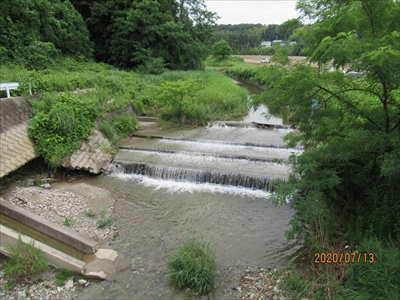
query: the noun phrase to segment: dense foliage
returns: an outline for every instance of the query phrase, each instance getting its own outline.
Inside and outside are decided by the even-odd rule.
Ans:
[[[397,167],[400,162],[400,25],[397,20],[400,10],[400,4],[392,0],[382,1],[389,10],[383,10],[369,1],[346,1],[340,6],[327,1],[306,1],[321,8],[312,14],[305,10],[306,14],[319,18],[305,35],[305,40],[312,40],[314,44],[308,43],[308,52],[311,60],[320,64],[319,70],[303,65],[295,66],[291,71],[269,67],[263,79],[270,89],[259,100],[268,104],[272,112],[283,108],[297,114],[299,134],[287,137],[291,144],[302,143],[310,149],[298,158],[292,158],[293,173],[287,185],[279,189],[276,200],[283,201],[289,196],[297,213],[292,223],[295,232],[309,239],[317,238],[319,242],[332,242],[344,236],[356,243],[365,237],[372,236],[400,239],[400,205],[398,196],[400,192],[400,172]],[[324,63],[347,71],[322,72]],[[311,111],[311,100],[318,100],[320,104]],[[343,23],[343,18],[349,18],[349,23]]]
[[[128,1],[106,0],[88,1],[72,0],[73,5],[83,16],[90,32],[91,39],[95,44],[95,60],[113,64],[118,67],[127,68],[138,68],[142,71],[153,73],[158,73],[157,69],[165,67],[169,69],[197,69],[202,67],[202,61],[208,54],[207,44],[215,25],[216,14],[207,10],[203,0],[164,0],[160,1],[150,0],[132,0]]]
[[[145,76],[143,79],[143,87],[140,92],[134,103],[137,113],[141,113],[152,114],[159,113],[161,121],[167,125],[193,124],[204,125],[209,121],[216,120],[225,120],[229,118],[242,116],[248,112],[249,103],[247,99],[247,93],[245,89],[240,87],[231,80],[220,74],[209,71],[170,71],[157,76]]]
[[[29,136],[34,139],[37,152],[43,156],[49,165],[55,167],[61,159],[71,154],[76,150],[80,148],[80,139],[87,138],[91,130],[94,126],[94,122],[98,112],[96,111],[97,107],[95,103],[88,98],[84,99],[70,93],[62,93],[58,95],[48,94],[40,101],[31,101],[33,109],[34,117],[30,119],[29,130]]]
[[[363,0],[328,1],[320,0],[303,0],[297,4],[305,16],[313,19],[315,23],[296,32],[296,37],[304,43],[306,53],[311,64],[303,64],[281,67],[273,65],[258,67],[235,65],[225,70],[230,74],[257,82],[267,87],[266,91],[259,96],[253,96],[253,105],[266,104],[271,113],[284,113],[298,124],[298,132],[288,135],[286,139],[289,146],[304,145],[306,150],[301,156],[289,158],[292,172],[287,183],[277,185],[272,199],[278,203],[290,203],[295,213],[291,222],[292,228],[287,235],[291,238],[297,236],[307,243],[311,267],[297,276],[294,272],[284,280],[288,288],[293,290],[293,297],[319,299],[399,299],[400,287],[396,274],[400,273],[400,267],[398,263],[400,238],[400,197],[400,79],[400,2],[392,0],[373,1]],[[313,254],[322,251],[333,253],[353,252],[358,253],[375,253],[374,265],[367,263],[314,265]]]
[[[69,1],[53,0],[55,1],[35,0],[3,0],[0,12],[0,64],[17,64],[24,65],[29,69],[44,69],[53,64],[54,60],[61,54],[69,55],[78,58],[91,58],[93,46],[89,39],[89,33],[81,16],[74,8]]]
[[[191,288],[196,293],[200,295],[208,292],[211,290],[213,282],[217,275],[217,271],[214,271],[215,265],[215,253],[211,251],[209,243],[207,243],[200,239],[190,239],[183,242],[181,246],[177,249],[177,253],[169,256],[167,259],[167,266],[169,270],[168,274],[166,276],[177,288],[181,289],[185,287]]]

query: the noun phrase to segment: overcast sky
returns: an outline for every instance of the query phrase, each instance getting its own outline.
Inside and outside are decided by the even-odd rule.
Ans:
[[[296,18],[301,15],[295,9],[296,1],[286,0],[239,0],[205,0],[205,3],[209,11],[216,12],[220,17],[216,24],[233,24],[250,23],[255,24],[260,23],[264,25],[273,24],[281,24],[289,19]]]

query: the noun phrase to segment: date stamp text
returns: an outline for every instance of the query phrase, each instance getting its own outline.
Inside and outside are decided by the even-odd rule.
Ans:
[[[314,253],[314,264],[325,264],[348,263],[346,264],[355,263],[369,263],[371,264],[375,262],[375,257],[374,253],[370,252],[369,253],[365,252],[355,253],[357,252],[346,252],[342,253],[334,252],[324,252],[318,253]]]

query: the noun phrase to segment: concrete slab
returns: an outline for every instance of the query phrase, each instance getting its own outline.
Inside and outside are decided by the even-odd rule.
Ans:
[[[82,236],[75,232],[61,226],[56,223],[47,220],[24,209],[5,200],[0,199],[0,213],[23,224],[51,237],[52,238],[64,243],[85,253],[95,253],[99,247],[98,243],[92,240]]]
[[[78,274],[83,274],[85,265],[85,263],[56,249],[55,249],[44,244],[18,232],[5,226],[0,224],[0,252],[5,255],[9,255],[9,244],[15,245],[20,237],[23,243],[27,244],[33,241],[36,248],[40,249],[43,253],[45,259],[58,268],[65,269]]]
[[[97,174],[105,171],[107,167],[112,160],[112,147],[108,139],[103,136],[102,133],[95,129],[92,129],[91,133],[87,141],[83,142],[81,148],[74,153],[68,158],[64,158],[62,165],[64,167],[74,169],[81,169],[91,172],[89,173]]]
[[[94,254],[87,254],[81,259],[86,262],[85,269],[83,275],[85,278],[102,279],[103,280],[111,277],[116,271],[116,261],[119,257],[117,252],[113,250],[109,249],[100,249]]]

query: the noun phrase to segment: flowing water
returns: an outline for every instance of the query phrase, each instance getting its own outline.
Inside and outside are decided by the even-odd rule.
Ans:
[[[276,207],[269,202],[267,189],[270,180],[277,179],[286,180],[289,171],[286,165],[275,160],[283,162],[293,153],[299,153],[302,149],[286,149],[281,138],[288,130],[269,130],[253,128],[210,126],[206,128],[163,133],[164,138],[132,138],[124,142],[113,163],[113,171],[107,175],[87,179],[87,183],[108,189],[117,200],[114,207],[116,218],[115,225],[120,234],[109,246],[118,252],[120,256],[117,266],[117,272],[108,280],[90,285],[79,299],[186,299],[187,295],[172,288],[164,277],[167,272],[165,264],[167,256],[174,252],[183,240],[192,237],[201,237],[210,242],[216,253],[216,267],[220,274],[210,295],[213,299],[235,299],[233,289],[246,269],[274,267],[284,267],[295,257],[299,247],[287,241],[284,235],[291,217],[291,210],[286,206]]]

